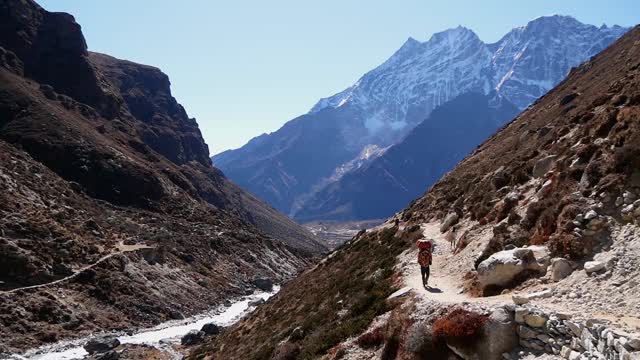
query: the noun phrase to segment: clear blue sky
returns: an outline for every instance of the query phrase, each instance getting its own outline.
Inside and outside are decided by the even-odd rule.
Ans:
[[[319,98],[331,95],[351,85],[364,73],[384,61],[410,36],[423,42],[433,33],[461,24],[473,30],[486,42],[495,41],[513,27],[523,25],[537,16],[555,14],[572,15],[584,23],[631,26],[640,22],[640,2],[636,0],[605,1],[601,0],[511,0],[507,1],[489,0],[331,0],[315,1],[293,0],[110,0],[106,1],[68,0],[37,0],[47,10],[68,12],[74,15],[83,28],[90,50],[107,53],[114,56],[159,67],[170,76],[174,96],[183,104],[191,117],[196,117],[212,153],[241,146],[254,136],[276,130],[287,121],[306,112]]]

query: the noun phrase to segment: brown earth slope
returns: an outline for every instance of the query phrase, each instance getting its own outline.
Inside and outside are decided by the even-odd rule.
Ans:
[[[611,248],[612,228],[633,225],[640,213],[633,201],[640,193],[640,41],[640,28],[636,27],[603,52],[572,71],[564,81],[489,139],[421,197],[399,214],[400,231],[389,222],[386,228],[357,236],[326,259],[322,264],[290,282],[267,304],[219,338],[192,354],[193,358],[222,359],[308,359],[315,358],[340,359],[346,354],[340,343],[363,332],[372,318],[393,308],[394,304],[383,299],[403,281],[394,281],[394,266],[399,275],[403,265],[397,263],[396,254],[410,248],[416,237],[422,236],[420,226],[428,222],[440,223],[449,213],[456,213],[464,224],[471,224],[469,238],[475,238],[487,233],[491,239],[479,259],[510,246],[541,244],[547,245],[553,255],[575,260],[578,267],[596,253]],[[405,343],[405,324],[378,339],[374,332],[358,341],[362,347],[384,343],[380,351],[383,359],[420,358],[406,352],[410,345]],[[638,270],[621,263],[618,268],[585,280],[596,284],[621,272],[637,276]],[[631,300],[639,295],[634,280],[616,290]],[[605,302],[610,293],[604,292],[581,299],[592,305]],[[460,277],[474,267],[455,267],[457,263],[452,259],[451,271]],[[589,214],[590,210],[596,213],[581,221],[576,220],[578,214]],[[626,256],[624,244],[619,249],[622,258],[633,261],[633,257]],[[366,353],[347,358],[368,358]]]
[[[208,151],[197,125],[171,95],[168,77],[157,69],[88,52],[80,27],[69,14],[47,12],[30,0],[11,0],[0,3],[0,354],[95,331],[132,328],[192,314],[254,289],[251,280],[260,274],[281,282],[294,275],[324,248],[307,231],[234,185],[210,164]]]

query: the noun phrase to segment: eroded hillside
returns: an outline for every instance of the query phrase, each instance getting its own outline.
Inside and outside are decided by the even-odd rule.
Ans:
[[[209,308],[231,298],[254,290],[254,276],[267,276],[281,283],[309,264],[311,257],[325,249],[308,232],[230,182],[210,164],[208,151],[197,125],[171,95],[168,77],[158,69],[88,52],[80,27],[70,14],[46,12],[31,0],[13,0],[0,3],[0,206],[0,354],[99,331],[130,329],[184,317]]]

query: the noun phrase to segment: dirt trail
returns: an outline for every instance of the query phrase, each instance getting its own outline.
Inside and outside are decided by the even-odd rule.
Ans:
[[[472,297],[462,292],[462,285],[459,279],[455,277],[461,274],[450,275],[448,270],[444,270],[444,266],[452,255],[450,245],[440,232],[437,224],[427,223],[422,225],[423,234],[427,239],[432,239],[434,243],[434,253],[429,282],[429,288],[425,289],[422,285],[420,270],[417,264],[410,268],[409,272],[405,274],[405,279],[406,285],[414,289],[416,293],[422,296],[439,302],[452,303],[472,302],[477,303],[494,303],[507,302],[511,301],[510,295],[502,295],[491,297],[482,298]]]
[[[484,304],[513,303],[512,298],[513,293],[504,294],[490,297],[472,297],[462,292],[461,271],[451,275],[451,269],[445,269],[445,264],[449,263],[454,256],[449,244],[439,230],[439,224],[427,223],[421,225],[425,237],[434,240],[434,254],[429,283],[430,288],[426,289],[422,286],[421,276],[415,253],[411,253],[411,264],[405,272],[405,284],[413,289],[415,293],[424,298],[444,303],[479,303]],[[640,319],[630,316],[619,317],[597,312],[589,314],[581,314],[590,317],[609,320],[613,323],[628,329],[640,329]],[[561,303],[551,303],[547,301],[533,300],[531,304],[564,313],[574,313]],[[544,286],[533,286],[524,293],[529,293],[542,290]]]
[[[117,251],[106,255],[102,257],[95,262],[89,265],[82,267],[78,269],[72,274],[68,276],[51,282],[18,288],[6,291],[0,291],[0,294],[9,294],[17,292],[22,290],[26,290],[40,288],[55,285],[74,278],[86,271],[117,255],[118,255],[143,249],[153,248],[153,246],[143,245],[126,245],[122,242],[119,242],[116,246]]]

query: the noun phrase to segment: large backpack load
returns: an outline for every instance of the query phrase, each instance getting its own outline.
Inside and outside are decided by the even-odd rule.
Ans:
[[[425,249],[431,251],[432,244],[430,240],[423,239],[418,241],[418,248],[421,250]]]
[[[419,240],[418,243],[419,252],[418,257],[418,262],[421,267],[427,267],[431,265],[432,261],[432,245],[431,241],[427,240]]]

